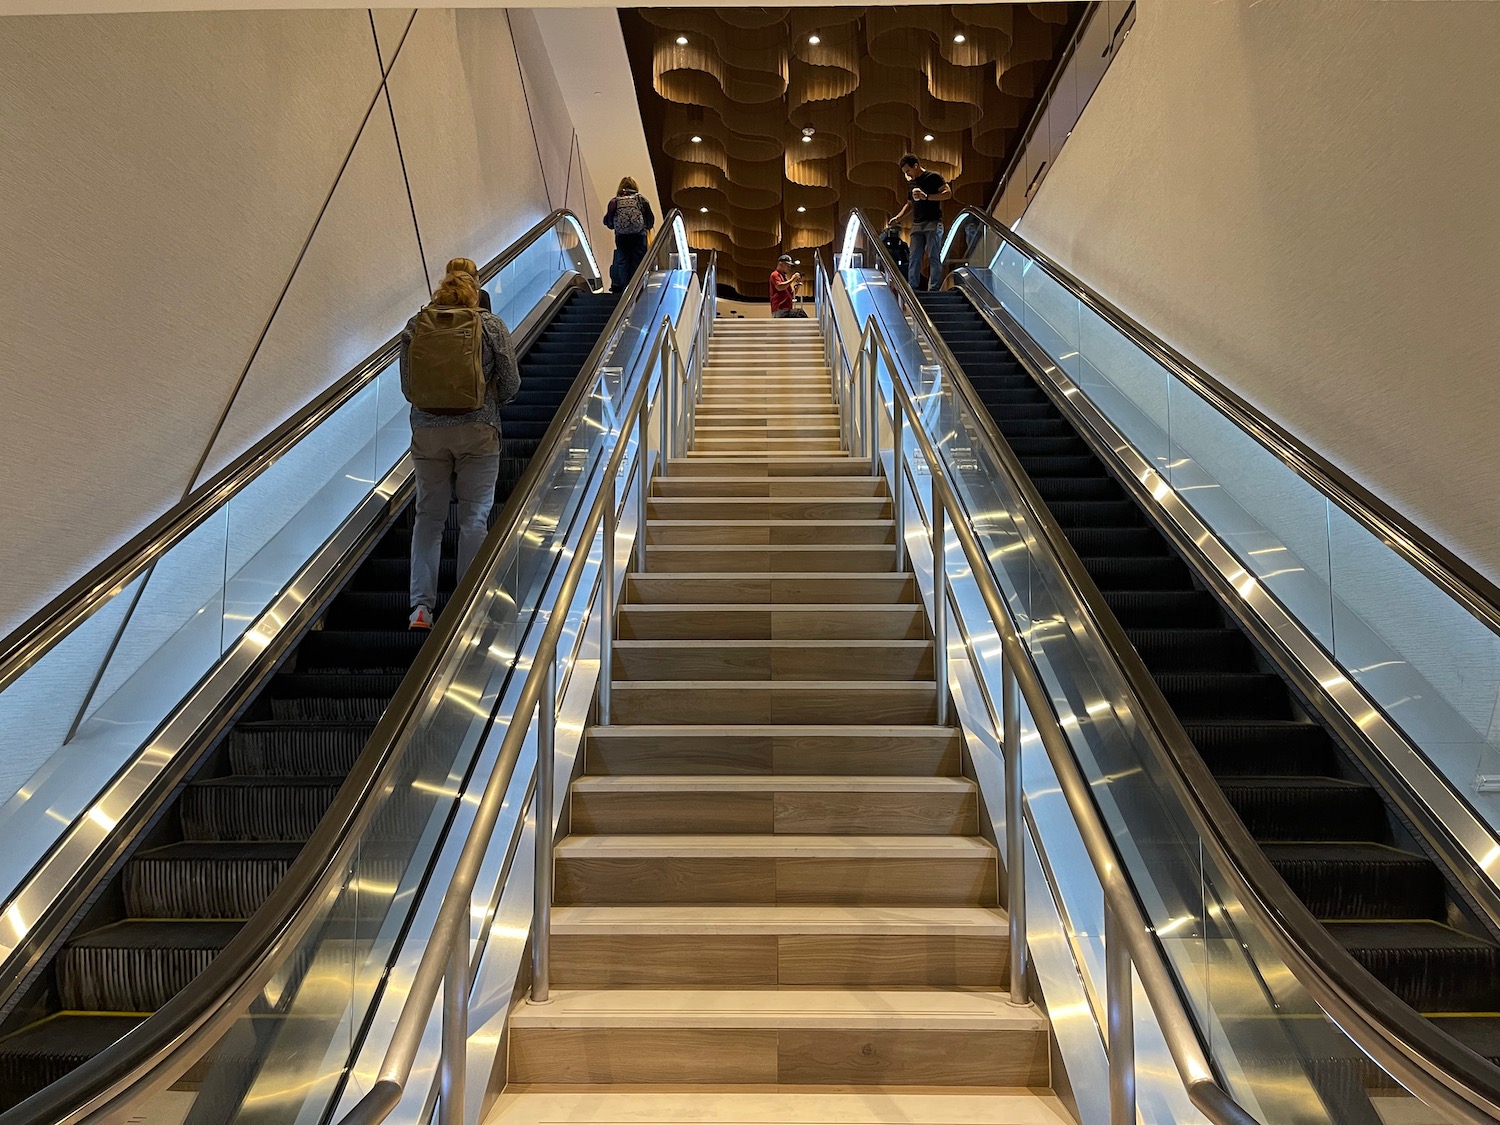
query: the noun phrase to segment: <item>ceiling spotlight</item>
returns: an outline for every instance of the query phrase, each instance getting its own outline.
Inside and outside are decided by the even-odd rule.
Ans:
[[[821,41],[820,37],[816,34],[811,34],[808,38],[807,42],[812,45],[818,45]]]
[[[805,213],[807,209],[806,206],[799,205],[797,208],[797,213]]]
[[[796,265],[801,265],[802,263],[803,262],[799,259],[795,259],[793,264]]]
[[[709,208],[703,205],[700,209],[700,213],[708,213]]]
[[[690,138],[693,143],[701,143],[703,139],[700,135],[694,135]]]
[[[809,138],[815,134],[816,130],[814,126],[809,125],[802,127],[801,131],[804,137],[808,137]]]
[[[966,41],[966,37],[962,32],[954,35],[953,41],[956,43],[962,43]],[[685,42],[685,40],[679,40],[679,42]]]
[[[929,133],[924,135],[923,140],[927,142],[931,142],[935,139],[933,134]]]
[[[675,41],[678,45],[687,45],[688,41],[687,36],[679,35]]]
[[[809,143],[812,141],[812,137],[808,135],[804,135],[801,139],[803,143]]]

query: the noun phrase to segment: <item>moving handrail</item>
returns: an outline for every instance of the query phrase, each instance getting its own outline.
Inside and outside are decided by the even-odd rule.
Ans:
[[[1500,1119],[1500,1068],[1444,1032],[1401,1001],[1332,936],[1283,879],[1235,812],[1112,612],[1098,609],[1106,603],[1041,497],[965,379],[954,378],[949,386],[966,401],[997,461],[1005,467],[1028,510],[1024,513],[1072,590],[1078,608],[1122,674],[1132,695],[1128,702],[1142,724],[1173,793],[1251,917],[1300,984],[1357,1047],[1421,1099],[1475,1125]],[[889,257],[867,218],[858,210],[849,218],[848,246],[858,233],[888,276],[904,312],[945,372],[963,371]],[[1002,227],[1005,237],[1030,253],[1034,252]]]
[[[470,970],[470,915],[477,882],[534,712],[538,715],[537,773],[533,794],[536,875],[532,935],[532,999],[542,1003],[548,996],[554,772],[556,729],[558,645],[568,618],[566,613],[585,571],[590,554],[581,547],[571,558],[485,790],[373,1087],[341,1120],[340,1125],[378,1125],[400,1104],[440,988],[443,993],[439,1125],[462,1125],[464,1114]],[[601,639],[599,660],[601,721],[607,721],[609,670],[612,652],[617,509],[616,480],[629,445],[625,435],[636,429],[636,478],[641,514],[649,486],[647,453],[648,395],[651,371],[662,364],[660,469],[664,474],[675,450],[683,445],[685,425],[700,391],[701,363],[683,360],[670,319],[663,317],[630,404],[619,417],[615,448],[603,470],[603,484],[581,525],[579,544],[588,544],[602,530],[603,555],[599,570]],[[644,519],[637,526],[638,541],[644,544]],[[704,310],[710,316],[712,305],[706,296]]]
[[[462,625],[484,592],[483,578],[504,544],[518,529],[528,496],[561,439],[564,422],[587,392],[588,379],[618,340],[651,270],[669,245],[685,243],[679,210],[668,214],[563,404],[489,533],[467,577],[463,577],[329,809],[271,895],[193,983],[131,1031],[71,1073],[67,1082],[55,1083],[0,1115],[0,1125],[69,1125],[73,1122],[115,1120],[166,1088],[215,1045],[267,983],[314,922],[320,905],[336,892],[341,875],[376,814],[376,798],[395,782],[406,744],[403,736],[434,687]]]
[[[847,417],[859,411],[865,421],[861,454],[870,459],[872,475],[881,473],[880,416],[889,418],[895,451],[891,479],[894,511],[904,513],[905,472],[903,431],[910,427],[930,476],[934,597],[935,663],[941,697],[946,692],[946,527],[951,526],[1001,641],[1005,682],[1002,692],[1008,833],[1013,833],[1006,861],[1012,865],[1007,881],[1013,957],[1025,947],[1024,879],[1018,870],[1021,811],[1019,714],[1014,697],[1017,691],[1037,721],[1037,731],[1099,880],[1106,903],[1106,970],[1110,1122],[1119,1125],[1136,1121],[1131,970],[1135,972],[1156,1017],[1189,1099],[1216,1125],[1257,1125],[1256,1119],[1232,1098],[1217,1078],[1113,840],[1096,807],[1089,786],[1058,723],[1050,697],[1025,646],[941,458],[921,423],[924,417],[896,372],[900,370],[873,315],[864,326],[853,367],[835,371],[841,382],[840,409]],[[876,375],[878,358],[892,371],[893,399],[886,405]],[[1025,1003],[1024,991],[1018,992],[1021,963],[1012,961],[1012,1000]],[[827,293],[828,281],[819,263],[819,291]]]
[[[21,675],[83,620],[183,538],[361,390],[396,358],[401,340],[398,334],[248,449],[217,474],[147,526],[0,641],[0,691]],[[572,226],[583,245],[587,245],[579,219],[570,209],[553,210],[479,271],[481,285],[491,279],[550,231],[565,222]]]
[[[1491,630],[1500,635],[1500,588],[1418,526],[1194,362],[1089,287],[1040,250],[983,210],[967,206],[954,221],[941,249],[944,260],[964,223],[975,222],[1025,255],[1068,292],[1207,401],[1329,499],[1374,533]]]

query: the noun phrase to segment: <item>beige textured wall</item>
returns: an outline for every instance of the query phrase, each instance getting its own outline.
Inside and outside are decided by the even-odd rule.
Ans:
[[[1500,4],[1374,3],[1357,0],[1227,0],[1217,4],[1140,0],[1137,23],[1020,225],[1026,237],[1299,435],[1495,579],[1500,579],[1500,397],[1500,66]]]
[[[227,405],[234,402],[198,480],[220,468],[398,329],[451,254],[490,258],[564,198],[572,131],[544,50],[513,43],[506,11],[382,10],[361,10],[7,18],[0,21],[0,356],[0,636],[182,497]],[[538,131],[550,140],[539,159],[517,60],[524,66]],[[388,67],[391,105],[379,94],[382,66]],[[584,182],[575,168],[575,202]]]

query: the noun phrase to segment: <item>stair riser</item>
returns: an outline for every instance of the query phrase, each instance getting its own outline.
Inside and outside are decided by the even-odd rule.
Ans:
[[[628,607],[623,610],[618,625],[619,639],[861,639],[921,639],[926,636],[925,616],[918,606],[845,610],[835,607],[821,607],[811,610],[750,608],[739,610],[719,604],[676,611]]]
[[[835,420],[766,419],[738,419],[717,421],[701,420],[695,430],[693,440],[696,447],[706,441],[720,441],[800,438],[805,439],[840,440],[840,428]]]
[[[743,436],[721,437],[701,433],[694,438],[689,456],[708,455],[724,452],[810,452],[832,453],[842,451],[840,439],[834,434],[824,437],[755,437]]]
[[[315,828],[336,795],[336,787],[293,786],[271,791],[253,790],[246,792],[233,787],[191,786],[185,790],[180,807],[184,835],[186,839],[210,841],[235,840],[268,841],[305,839]]]
[[[711,640],[664,648],[636,649],[625,646],[616,650],[613,668],[615,680],[744,680],[753,681],[829,679],[908,681],[933,677],[931,647],[924,642],[809,648],[783,648],[768,642],[765,646],[716,647]]]
[[[739,572],[762,573],[819,571],[838,572],[894,572],[895,546],[859,545],[844,547],[753,547],[669,546],[663,545],[649,550],[646,558],[650,572]]]
[[[670,476],[699,478],[720,476],[741,477],[755,475],[769,478],[822,476],[839,477],[859,477],[868,475],[868,462],[859,462],[847,457],[823,458],[774,458],[766,456],[745,456],[735,457],[727,456],[712,458],[703,456],[675,459],[669,463]]]
[[[789,521],[761,526],[744,526],[729,522],[723,523],[660,521],[648,526],[648,543],[722,545],[890,544],[894,542],[894,526],[890,521],[840,522]]]
[[[127,911],[131,917],[232,919],[249,917],[270,895],[291,864],[288,860],[239,861],[206,868],[201,860],[144,859],[133,859],[125,868],[124,889]]]
[[[724,498],[694,497],[653,497],[648,500],[648,521],[694,520],[709,521],[732,519],[747,520],[792,520],[811,521],[891,519],[891,504],[885,497],[742,497],[726,502]]]
[[[1049,1048],[1046,1032],[830,1029],[525,1029],[511,1031],[510,1081],[520,1083],[700,1084],[729,1083],[857,1086],[1046,1086],[1050,1080]]]
[[[580,834],[779,834],[802,835],[972,835],[977,833],[977,802],[973,793],[827,793],[792,792],[742,793],[575,793],[570,797],[571,831]]]
[[[1008,988],[1008,941],[1005,934],[781,934],[554,934],[552,945],[552,982],[561,989],[633,988],[953,988],[997,990]]]
[[[856,715],[863,721],[905,724],[927,724],[935,721],[935,688],[929,684],[881,684],[878,691],[838,686],[805,688],[749,681],[729,687],[683,681],[680,685],[641,685],[618,682],[613,689],[613,722],[620,724],[708,724],[841,723]]]
[[[806,574],[781,576],[744,574],[724,577],[657,575],[631,575],[627,583],[627,601],[649,604],[683,603],[727,605],[748,603],[782,605],[843,603],[909,605],[916,603],[914,578],[893,572],[885,575],[838,575],[815,577]]]
[[[655,479],[652,496],[671,498],[782,498],[805,497],[829,498],[834,497],[866,498],[881,497],[886,494],[883,480],[869,477],[828,477],[805,480],[766,478],[665,477]]]
[[[595,733],[589,736],[585,750],[587,772],[598,775],[635,776],[707,775],[870,776],[957,776],[961,765],[958,738],[944,733],[935,737],[822,735],[818,736],[717,734],[711,737],[658,737]]]
[[[564,854],[557,857],[555,901],[565,905],[733,904],[744,905],[802,904],[869,906],[896,904],[943,906],[995,905],[996,899],[996,867],[992,858],[890,858],[877,855],[853,859],[683,856],[661,857],[576,857]]]

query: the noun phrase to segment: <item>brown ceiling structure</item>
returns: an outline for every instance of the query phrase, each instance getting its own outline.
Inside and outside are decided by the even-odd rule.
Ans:
[[[858,206],[882,220],[902,207],[907,194],[896,164],[908,150],[953,182],[956,203],[986,205],[1084,4],[1056,2],[885,7],[649,8],[620,11],[664,211],[673,205],[683,210],[692,246],[719,252],[720,284],[751,297],[764,297],[768,274],[781,252],[814,251],[833,242],[841,219]]]

